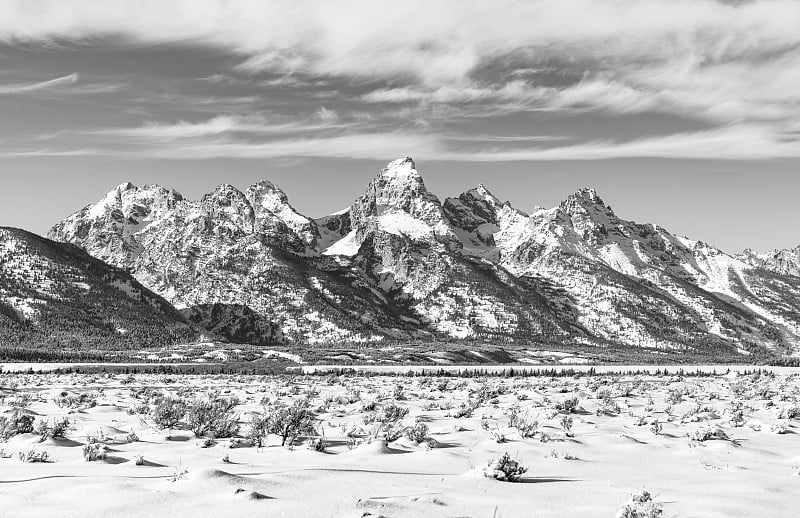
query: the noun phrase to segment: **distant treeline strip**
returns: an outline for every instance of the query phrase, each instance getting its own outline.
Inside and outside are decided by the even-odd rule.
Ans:
[[[729,373],[730,369],[717,370],[673,368],[658,368],[654,371],[638,369],[621,369],[617,371],[597,371],[593,367],[585,370],[571,369],[539,368],[515,368],[511,367],[502,370],[473,368],[461,370],[431,369],[411,369],[407,371],[397,371],[377,372],[343,367],[339,369],[330,369],[305,373],[301,375],[324,377],[328,376],[363,377],[442,377],[465,378],[495,377],[499,378],[530,377],[575,378],[598,376],[666,376],[689,377],[710,377],[722,375]],[[753,366],[753,369],[736,370],[739,375],[761,374],[766,375],[772,374],[768,366]]]

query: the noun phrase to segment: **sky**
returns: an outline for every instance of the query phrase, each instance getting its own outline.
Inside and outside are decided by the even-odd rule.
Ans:
[[[348,206],[382,166],[396,157],[413,156],[428,188],[444,200],[480,183],[521,210],[553,206],[579,187],[594,187],[620,217],[656,224],[732,252],[793,247],[800,244],[800,203],[800,2],[793,0],[442,0],[432,1],[181,0],[0,0],[0,225],[21,227],[39,233],[123,182],[156,183],[196,199],[223,182],[243,188],[264,178],[281,186],[299,212],[316,218]]]

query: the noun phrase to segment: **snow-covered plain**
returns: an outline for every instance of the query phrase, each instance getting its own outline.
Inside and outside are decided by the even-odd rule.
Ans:
[[[15,434],[0,444],[0,515],[19,517],[170,516],[413,517],[614,516],[631,495],[648,489],[667,517],[800,516],[800,444],[798,440],[800,377],[793,373],[757,375],[732,372],[702,377],[601,375],[573,377],[488,378],[361,376],[294,376],[3,374],[0,378],[0,420],[26,414],[51,423],[66,417],[71,424],[65,438],[41,440],[36,433]],[[170,431],[157,427],[150,412],[164,395],[191,401],[202,397],[238,398],[233,413],[240,423],[239,438],[208,440],[196,436],[182,423]],[[246,442],[251,417],[278,401],[289,403],[309,397],[315,429],[327,439],[324,452],[309,448],[302,437],[292,448],[283,447],[273,434],[260,449]],[[515,484],[483,477],[484,466],[505,451],[530,469]],[[386,415],[392,404],[410,411],[397,422],[399,429],[416,426],[425,432],[421,443],[404,436],[390,442],[376,417]],[[83,446],[93,441],[106,446],[105,460],[84,461]],[[18,460],[19,451],[48,452],[50,463],[29,463]],[[565,403],[576,398],[574,409]]]

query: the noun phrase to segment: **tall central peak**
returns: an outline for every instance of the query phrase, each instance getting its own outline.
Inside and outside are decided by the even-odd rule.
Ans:
[[[430,228],[434,235],[452,237],[452,232],[442,211],[442,205],[439,199],[427,190],[412,158],[404,157],[392,161],[379,171],[376,177],[371,181],[364,194],[355,200],[351,208],[351,221],[354,228],[363,227],[373,218],[389,217],[391,213],[403,213],[422,222]]]
[[[409,176],[419,176],[419,173],[417,172],[414,160],[411,157],[408,156],[391,161],[381,172],[381,174],[388,177]]]
[[[416,169],[414,161],[409,157],[404,157],[391,162],[384,167],[370,183],[365,193],[356,200],[353,205],[354,223],[358,224],[361,219],[374,215],[378,216],[389,210],[398,210],[413,213],[418,205],[425,202],[435,205],[440,206],[439,200],[433,195],[428,192],[419,173]]]
[[[417,196],[428,195],[421,174],[417,171],[414,161],[409,157],[404,157],[391,162],[379,172],[368,187],[366,194],[374,193],[378,204],[392,206],[403,203],[408,196]]]

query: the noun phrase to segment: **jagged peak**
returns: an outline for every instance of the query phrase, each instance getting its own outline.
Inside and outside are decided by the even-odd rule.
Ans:
[[[157,184],[147,183],[139,187],[132,187],[136,190],[147,191],[158,191],[173,192],[175,189],[168,189]]]
[[[486,201],[495,205],[500,206],[504,204],[488,189],[481,183],[476,187],[472,188],[464,192],[463,194],[471,197],[477,199],[481,200]]]
[[[401,158],[396,159],[388,163],[385,169],[407,169],[414,170],[416,169],[414,159],[410,156],[406,156]]]
[[[183,200],[183,197],[179,192],[174,189],[168,189],[157,184],[148,183],[144,184],[140,187],[130,182],[123,182],[110,191],[106,196],[106,199],[117,198],[130,194],[134,195],[138,195],[141,193],[157,193],[171,196],[179,200]]]
[[[112,189],[103,197],[97,201],[87,205],[82,209],[73,214],[70,218],[78,218],[88,216],[95,218],[104,218],[114,209],[122,208],[131,203],[138,205],[151,205],[152,201],[159,197],[154,193],[160,193],[163,198],[171,192],[156,185],[146,184],[142,187],[138,187],[130,182],[123,182]],[[176,199],[180,200],[182,197],[174,191],[171,191]]]
[[[478,186],[472,188],[465,191],[465,194],[469,194],[474,196],[476,195],[479,197],[490,196],[494,197],[492,193],[481,183],[479,183]]]
[[[570,197],[581,200],[591,203],[605,206],[605,204],[598,194],[594,188],[583,187],[576,190]]]
[[[231,193],[235,193],[242,194],[240,190],[236,187],[231,184],[227,183],[220,183],[212,192],[212,194],[217,193],[226,194]]]
[[[289,205],[288,197],[284,191],[272,182],[268,180],[262,180],[251,185],[246,192],[248,198],[254,206],[263,204],[272,205],[278,203],[284,205]]]
[[[247,191],[254,190],[252,191],[261,190],[277,191],[284,192],[280,188],[270,181],[265,179],[263,179],[257,182],[256,182],[249,187]]]
[[[120,192],[132,190],[137,190],[138,188],[132,183],[128,181],[129,182],[124,182],[115,187],[112,191],[113,192]]]
[[[568,214],[583,213],[592,208],[601,210],[611,216],[614,215],[610,207],[606,205],[602,198],[598,194],[594,188],[580,188],[568,196],[559,206],[560,209]]]
[[[250,186],[247,190],[246,197],[255,211],[256,216],[259,221],[271,221],[275,218],[280,220],[299,236],[305,244],[313,246],[318,234],[314,221],[298,212],[291,204],[285,192],[270,181],[262,180]]]
[[[454,230],[449,226],[440,199],[427,190],[412,158],[405,157],[389,162],[372,180],[363,194],[356,198],[350,209],[350,219],[353,228],[367,228],[375,220],[382,218],[387,227],[390,219],[394,218],[394,223],[408,220],[407,216],[424,223],[437,238],[451,240],[455,238]],[[395,215],[390,217],[390,212]]]
[[[205,194],[202,198],[202,202],[211,203],[217,203],[222,202],[226,204],[235,201],[246,204],[249,203],[245,195],[239,189],[232,185],[227,183],[221,183],[211,193]]]
[[[427,191],[421,176],[415,167],[414,161],[409,156],[389,162],[386,167],[382,168],[370,183],[365,193],[359,199],[379,198],[379,204],[386,205],[405,204],[409,197],[423,196],[427,198],[434,196]]]
[[[411,157],[405,157],[391,161],[384,168],[380,170],[377,176],[377,180],[389,183],[410,181],[414,183],[422,184],[422,178],[416,167],[415,163]]]
[[[375,178],[371,181],[366,193],[367,195],[376,194],[382,199],[381,203],[394,204],[390,199],[401,199],[407,196],[415,197],[420,196],[427,198],[434,198],[433,194],[428,192],[421,175],[417,169],[412,157],[404,157],[389,162],[386,167],[380,170]]]
[[[123,182],[112,189],[102,198],[96,202],[90,204],[84,209],[87,210],[93,206],[103,206],[116,204],[120,203],[123,198],[128,196],[128,193],[136,193],[140,189],[130,182]]]
[[[269,180],[262,180],[253,184],[247,189],[246,196],[253,206],[265,209],[274,212],[284,206],[290,206],[289,200],[285,192]]]

